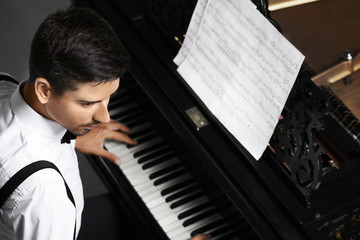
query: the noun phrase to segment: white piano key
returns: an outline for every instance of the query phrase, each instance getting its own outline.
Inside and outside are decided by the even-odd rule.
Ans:
[[[181,222],[174,222],[165,226],[162,226],[162,227],[165,232],[169,232],[176,229],[180,228],[184,228],[181,224]]]
[[[177,237],[182,236],[185,234],[189,234],[186,230],[185,228],[181,227],[177,228],[179,229],[175,229],[169,232],[167,232],[168,237],[171,239],[173,239]]]
[[[158,221],[161,226],[163,227],[171,224],[177,222],[178,224],[178,219],[176,215],[174,214],[170,214],[172,215],[169,215],[162,219]],[[179,225],[180,227],[180,224]]]
[[[158,198],[146,203],[145,201],[145,203],[149,209],[153,208],[160,205],[160,204],[165,203],[165,201],[163,197],[160,197]]]
[[[191,238],[191,237],[190,233],[185,233],[185,234],[178,236],[174,238],[171,238],[171,240],[187,240]]]
[[[168,205],[165,203],[161,205],[159,205],[151,209],[151,212],[158,213],[166,212],[170,212],[172,210],[170,210]]]
[[[162,211],[153,210],[155,209],[154,207],[152,210],[151,208],[151,212],[157,221],[159,221],[166,218],[167,217],[172,214],[172,213],[169,208],[167,208]],[[162,204],[156,207],[157,208],[162,207],[162,206],[167,207],[166,204]]]
[[[142,184],[135,185],[134,188],[136,191],[140,191],[144,189],[154,189],[152,188],[153,186],[153,185],[151,181],[147,181]]]
[[[132,186],[134,186],[145,183],[145,182],[149,181],[148,176],[139,174],[139,175],[131,179],[130,184],[131,182]]]
[[[144,197],[143,200],[145,202],[149,202],[155,199],[163,197],[159,194],[160,193],[156,191],[151,194]]]

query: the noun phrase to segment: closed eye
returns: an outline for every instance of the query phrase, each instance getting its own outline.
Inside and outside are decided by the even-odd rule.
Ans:
[[[93,102],[82,102],[84,103],[80,103],[85,107],[89,107],[93,105],[95,103]]]

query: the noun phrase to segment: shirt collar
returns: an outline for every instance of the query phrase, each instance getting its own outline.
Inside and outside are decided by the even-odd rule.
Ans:
[[[20,83],[13,93],[11,97],[11,107],[17,120],[27,129],[31,131],[35,131],[40,134],[50,137],[60,139],[62,138],[66,131],[66,129],[62,126],[56,122],[48,119],[44,117],[35,111],[26,103],[21,94],[20,91],[22,87],[23,83]]]

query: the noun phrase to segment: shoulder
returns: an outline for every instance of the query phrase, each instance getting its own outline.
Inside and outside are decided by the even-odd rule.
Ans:
[[[0,111],[3,113],[7,112],[10,111],[10,100],[11,96],[15,90],[17,88],[18,84],[15,79],[12,78],[7,75],[2,75],[1,71],[0,74]],[[1,117],[3,117],[3,114],[2,115]]]

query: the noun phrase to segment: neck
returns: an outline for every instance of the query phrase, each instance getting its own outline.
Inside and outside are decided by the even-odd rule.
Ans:
[[[28,81],[26,82],[25,82],[21,90],[21,94],[27,104],[35,111],[41,115],[49,119],[51,119],[47,112],[44,104],[41,104],[36,95],[35,92],[34,84]]]

